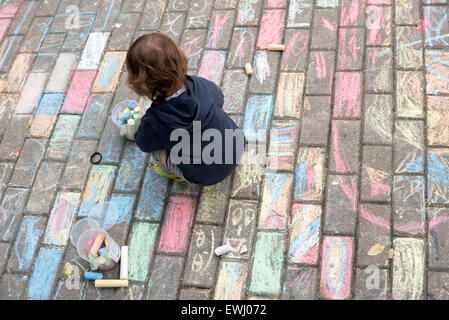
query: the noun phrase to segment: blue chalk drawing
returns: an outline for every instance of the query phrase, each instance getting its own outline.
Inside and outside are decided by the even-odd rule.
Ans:
[[[36,224],[43,218],[39,217],[26,217],[23,222],[18,234],[16,240],[14,247],[14,254],[16,255],[18,263],[18,270],[23,271],[28,269],[31,265],[32,260],[40,237],[42,233],[42,231],[36,228]]]
[[[443,163],[442,159],[436,154],[430,151],[428,155],[428,174],[427,178],[428,184],[427,190],[428,196],[429,201],[437,202],[441,201],[445,202],[449,202],[448,198],[449,196],[449,169],[447,164]]]
[[[295,181],[296,181],[294,193],[295,195],[295,199],[299,199],[304,193],[306,189],[306,158],[302,159],[301,160],[298,166],[296,166],[295,171]]]
[[[341,290],[344,284],[345,270],[345,265],[347,254],[347,248],[345,244],[341,239],[337,238],[335,238],[329,243],[326,262],[325,265],[326,271],[325,273],[327,286],[330,292],[337,292]],[[341,246],[343,250],[341,260],[340,268],[338,272],[337,286],[335,288],[331,283],[329,277],[329,259],[330,257],[329,252],[333,246],[337,241]]]
[[[245,136],[248,141],[252,141],[265,142],[269,125],[271,121],[272,113],[274,109],[273,99],[273,95],[254,95],[248,98],[247,106],[244,118],[243,129]]]
[[[129,143],[125,149],[125,153],[115,184],[114,190],[121,191],[136,192],[139,184],[143,175],[143,171],[145,166],[145,162],[146,154],[141,151],[135,143]]]
[[[109,225],[119,224],[124,223],[128,224],[130,222],[132,214],[132,210],[135,200],[135,195],[127,195],[113,194],[111,197],[110,202],[118,208],[118,215],[107,215],[105,221],[104,219],[104,224]]]
[[[63,253],[63,249],[53,249],[44,247],[40,249],[29,283],[28,292],[28,299],[33,300],[45,300],[49,298],[51,291],[57,272],[60,261]]]
[[[102,128],[103,130],[104,121],[107,116],[108,109],[110,100],[110,96],[106,95],[92,95],[90,101],[90,102],[83,115],[80,127],[78,131],[77,138],[98,138],[101,133]]]
[[[144,220],[154,220],[159,221],[161,216],[164,204],[164,200],[166,196],[167,190],[168,179],[160,175],[150,168],[147,168],[144,181],[142,186],[138,205],[136,213],[136,218]]]
[[[290,244],[288,251],[288,257],[294,257],[295,253],[299,251],[305,254],[315,245],[319,242],[319,231],[321,223],[321,218],[319,217],[315,219],[296,237],[293,240]]]
[[[44,94],[41,99],[38,107],[35,111],[35,114],[56,115],[58,112],[62,104],[64,98],[64,94]]]

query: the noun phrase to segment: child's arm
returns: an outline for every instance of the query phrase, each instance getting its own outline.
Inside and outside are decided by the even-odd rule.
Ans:
[[[149,153],[159,150],[163,150],[164,149],[161,143],[159,138],[156,133],[146,120],[145,115],[141,120],[140,124],[134,136],[135,141],[140,150],[144,152]]]

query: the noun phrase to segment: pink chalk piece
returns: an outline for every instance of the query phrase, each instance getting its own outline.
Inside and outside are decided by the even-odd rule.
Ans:
[[[284,24],[285,10],[269,10],[264,13],[262,18],[259,35],[257,43],[257,47],[266,47],[270,44],[280,44],[282,39],[282,31]]]
[[[359,117],[360,113],[361,78],[360,73],[356,72],[338,72],[336,78],[336,91],[335,96],[334,117]]]
[[[172,197],[169,202],[165,221],[162,230],[158,250],[163,252],[172,253],[182,253],[186,251],[189,232],[190,231],[193,220],[195,204],[193,198],[179,197]]]
[[[72,82],[68,90],[66,100],[62,108],[62,112],[69,112],[82,113],[86,104],[92,82],[96,75],[96,71],[75,71],[73,77]]]
[[[351,263],[352,259],[353,241],[351,237],[341,237],[325,236],[322,247],[322,255],[320,289],[322,296],[329,299],[346,299],[350,297],[350,292],[352,268]]]
[[[14,6],[7,5],[0,8],[0,19],[3,18],[10,18],[14,17],[18,9],[18,7]]]
[[[341,13],[340,25],[343,26],[356,26],[359,14],[364,12],[359,8],[359,0],[343,0],[342,2]]]
[[[19,157],[21,152],[19,151],[17,151],[12,154],[17,158]]]
[[[4,36],[6,33],[6,32],[11,20],[9,19],[1,19],[0,22],[0,42],[2,41]]]

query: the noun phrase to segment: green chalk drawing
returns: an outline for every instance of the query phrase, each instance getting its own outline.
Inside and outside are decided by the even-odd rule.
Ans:
[[[283,263],[284,239],[284,235],[280,233],[268,232],[259,232],[256,238],[256,242],[254,259],[251,276],[250,286],[249,291],[252,292],[270,294],[279,294],[281,287],[281,272]]]
[[[129,246],[129,279],[137,281],[145,281],[149,270],[149,264],[152,258],[153,250],[156,234],[158,228],[158,224],[135,223],[133,229]]]

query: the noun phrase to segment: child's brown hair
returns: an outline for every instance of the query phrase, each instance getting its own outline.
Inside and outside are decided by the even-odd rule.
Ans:
[[[157,103],[161,102],[181,89],[186,80],[187,65],[188,61],[186,56],[182,50],[167,36],[161,33],[152,33],[140,37],[133,43],[127,53],[126,60],[126,64],[128,71],[128,81],[132,89],[138,94],[142,96],[146,96]]]

